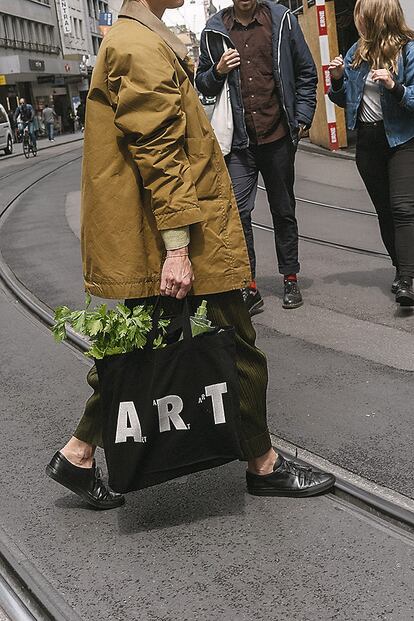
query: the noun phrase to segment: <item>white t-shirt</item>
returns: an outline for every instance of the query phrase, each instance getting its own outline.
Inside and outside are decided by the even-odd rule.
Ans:
[[[367,77],[364,90],[363,96],[359,110],[359,121],[367,123],[377,122],[383,120],[383,115],[381,103],[379,84],[373,81],[372,76],[372,71],[370,71]]]

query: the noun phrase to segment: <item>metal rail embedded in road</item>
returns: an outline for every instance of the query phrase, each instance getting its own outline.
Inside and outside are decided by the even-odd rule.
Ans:
[[[297,201],[302,203],[309,204],[319,207],[325,208],[337,211],[342,211],[362,215],[373,217],[377,217],[377,214],[374,212],[366,210],[362,210],[346,207],[334,205],[328,203],[324,203],[312,200],[299,197],[295,197]],[[258,184],[257,188],[263,191],[266,191],[265,187]]]
[[[299,234],[299,239],[312,243],[330,247],[347,251],[372,256],[387,258],[389,258],[389,254],[378,251],[374,251],[361,248],[349,245],[343,244],[309,236]],[[274,233],[274,227],[267,225],[262,224],[252,221],[252,226],[258,229]]]

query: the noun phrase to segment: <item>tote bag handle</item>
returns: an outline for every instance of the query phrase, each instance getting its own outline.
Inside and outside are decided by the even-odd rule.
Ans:
[[[181,301],[182,306],[181,313],[172,319],[169,327],[173,331],[181,327],[183,334],[183,339],[186,340],[192,339],[192,334],[190,318],[190,308],[187,297]],[[152,316],[152,327],[148,334],[146,348],[152,348],[152,344],[158,333],[158,324],[161,317],[162,309],[162,296],[158,296],[154,308]]]

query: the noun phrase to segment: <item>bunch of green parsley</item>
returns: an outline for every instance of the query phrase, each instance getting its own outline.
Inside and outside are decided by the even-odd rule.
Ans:
[[[91,346],[85,355],[97,359],[101,359],[106,356],[125,353],[142,348],[146,345],[148,334],[152,327],[152,307],[136,306],[131,310],[119,302],[114,309],[108,309],[106,303],[90,311],[91,296],[87,293],[86,302],[86,309],[79,311],[74,311],[65,306],[58,307],[55,311],[55,324],[52,329],[55,340],[60,343],[67,337],[66,326],[68,325],[76,332],[87,337]],[[160,318],[158,325],[158,335],[152,345],[155,350],[165,346],[164,339],[169,320]]]

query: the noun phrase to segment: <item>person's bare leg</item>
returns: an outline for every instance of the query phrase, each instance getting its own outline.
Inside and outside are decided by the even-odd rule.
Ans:
[[[266,475],[272,473],[274,465],[278,457],[277,453],[271,448],[263,455],[259,457],[252,459],[248,461],[248,471],[254,474],[261,475]]]
[[[94,455],[96,447],[86,443],[74,437],[71,437],[67,444],[60,450],[61,454],[71,463],[76,466],[84,468],[91,468],[93,464]]]

